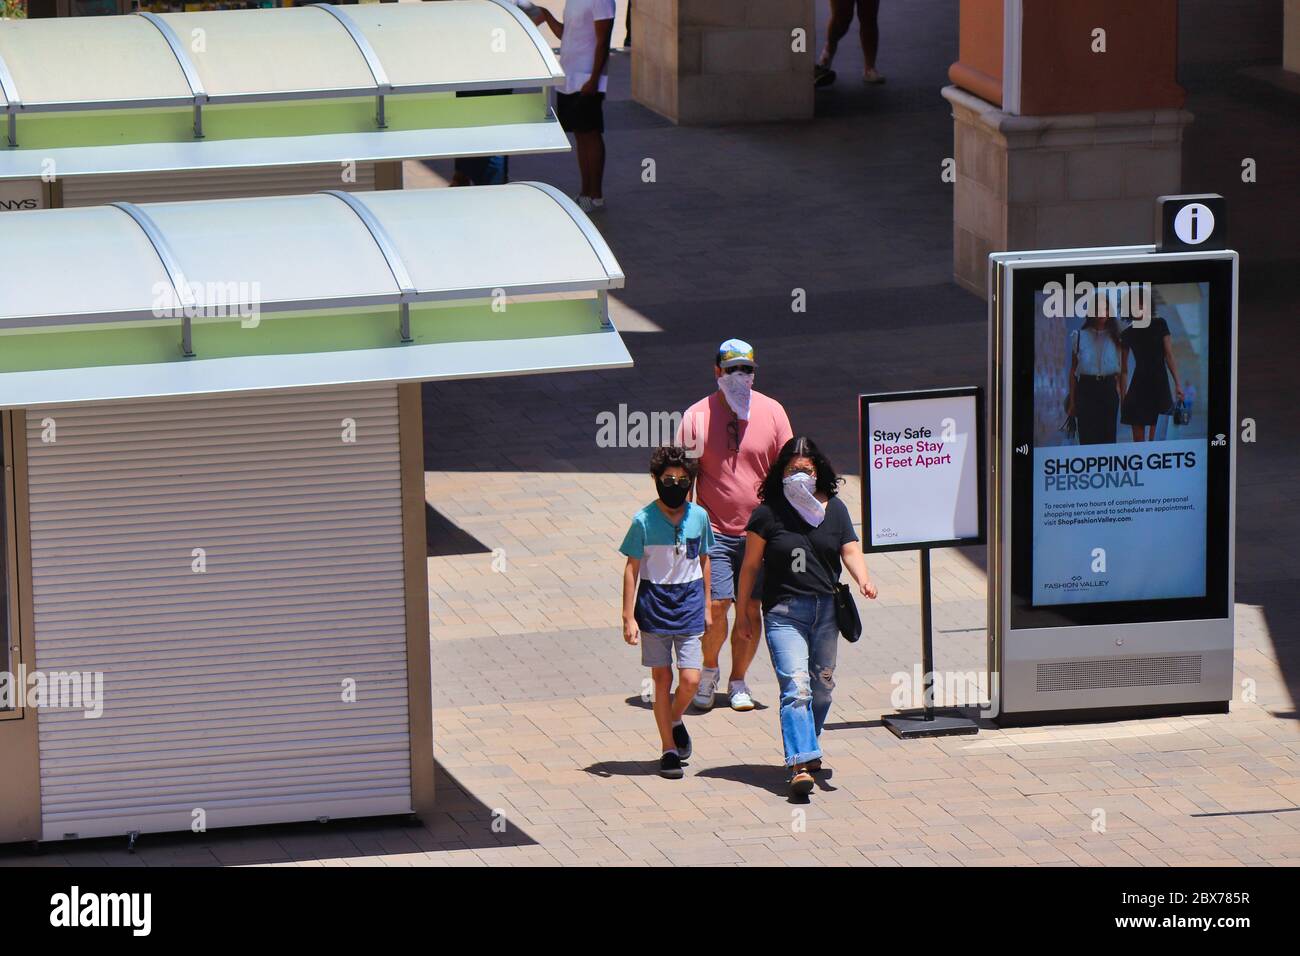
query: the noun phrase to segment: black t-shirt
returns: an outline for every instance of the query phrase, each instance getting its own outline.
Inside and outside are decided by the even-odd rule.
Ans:
[[[833,593],[841,574],[840,550],[845,543],[858,540],[848,509],[838,497],[831,497],[826,507],[826,515],[821,524],[814,529],[784,500],[762,503],[753,511],[746,530],[765,538],[762,606],[765,611],[784,600],[797,595],[821,595]]]

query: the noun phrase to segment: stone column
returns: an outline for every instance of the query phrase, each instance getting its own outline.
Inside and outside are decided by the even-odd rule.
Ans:
[[[811,119],[813,115],[813,64],[815,57],[814,0],[635,0],[633,6],[632,91],[635,100],[681,125],[698,125]]]
[[[987,256],[992,251],[1138,244],[1153,241],[1152,202],[1156,196],[1180,191],[1182,131],[1193,117],[1181,108],[1186,94],[1176,83],[1177,0],[1148,0],[1136,5],[1123,0],[1091,0],[1087,5],[1061,0],[961,0],[960,59],[949,70],[951,85],[942,91],[953,109],[956,174],[954,201],[954,277],[960,285],[982,296],[986,294]],[[996,16],[1000,30],[989,27]]]

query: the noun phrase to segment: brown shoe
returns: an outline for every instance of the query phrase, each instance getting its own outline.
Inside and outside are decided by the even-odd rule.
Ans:
[[[805,769],[797,769],[790,780],[789,787],[789,794],[791,798],[806,797],[814,789],[814,781],[812,775]]]
[[[816,774],[822,772],[823,768],[822,758],[816,758],[813,760],[808,762],[805,769],[812,774]]]

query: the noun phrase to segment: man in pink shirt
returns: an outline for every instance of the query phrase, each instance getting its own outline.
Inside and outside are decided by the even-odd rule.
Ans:
[[[708,514],[716,543],[710,551],[711,624],[703,638],[703,668],[694,706],[705,711],[713,707],[720,675],[719,656],[727,637],[727,612],[735,600],[745,543],[745,532],[751,513],[758,504],[758,488],[772,463],[793,432],[781,403],[752,389],[756,364],[752,346],[738,339],[729,339],[720,346],[714,365],[719,390],[691,406],[684,414],[679,442],[700,459],[695,498]],[[754,704],[744,678],[761,639],[762,627],[758,601],[754,602],[747,641],[732,627],[732,664],[727,693],[733,710],[752,711]],[[761,577],[754,590],[755,598],[761,594]]]

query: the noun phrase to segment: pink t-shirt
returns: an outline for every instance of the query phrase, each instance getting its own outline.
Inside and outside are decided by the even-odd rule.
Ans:
[[[754,390],[751,394],[749,421],[738,420],[720,392],[716,392],[691,406],[684,414],[678,441],[690,449],[698,436],[702,436],[702,453],[700,457],[696,501],[708,512],[714,530],[730,536],[743,536],[752,511],[758,505],[758,488],[781,448],[793,435],[787,414],[779,402]],[[728,424],[734,420],[738,423],[739,449],[734,448],[735,440],[729,433]]]

